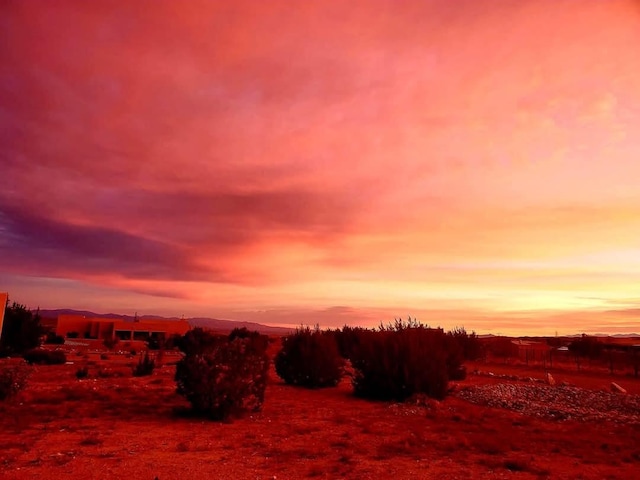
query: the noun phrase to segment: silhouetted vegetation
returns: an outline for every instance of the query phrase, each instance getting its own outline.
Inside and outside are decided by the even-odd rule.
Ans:
[[[353,379],[354,393],[358,396],[374,399],[403,401],[415,394],[421,393],[436,398],[442,398],[446,396],[450,375],[460,369],[462,356],[456,343],[440,329],[433,329],[410,318],[406,322],[399,320],[387,326],[382,326],[376,331],[367,330],[360,332],[357,344],[352,349],[351,360],[355,373]]]
[[[150,357],[148,352],[145,352],[145,354],[140,356],[138,363],[134,366],[133,371],[133,376],[139,377],[151,375],[156,366],[155,359]]]
[[[54,332],[48,332],[46,335],[45,340],[45,344],[61,345],[64,344],[65,340],[63,336],[56,335]]]
[[[43,329],[40,322],[40,316],[38,312],[34,313],[28,309],[23,305],[13,302],[11,306],[7,305],[5,309],[4,323],[0,337],[0,356],[6,356],[19,355],[28,350],[37,347],[41,344],[41,337],[43,333]]]
[[[89,373],[88,367],[86,366],[82,366],[84,367],[79,367],[76,371],[75,375],[78,380],[83,379],[88,377]]]
[[[448,333],[453,338],[460,348],[464,360],[471,361],[479,359],[483,353],[481,344],[475,332],[469,333],[462,327],[456,327]]]
[[[103,340],[103,345],[109,350],[114,350],[116,347],[120,342],[119,338],[115,337],[111,338],[108,337]]]
[[[311,388],[318,388],[334,386],[338,384],[343,375],[344,361],[338,349],[335,336],[332,332],[322,332],[317,326],[313,330],[308,327],[299,328],[293,333],[282,338],[282,347],[276,356],[275,361],[276,372],[287,384]]]
[[[361,327],[351,327],[345,325],[341,330],[339,329],[330,332],[335,336],[337,345],[341,356],[346,359],[350,359],[353,351],[359,343],[362,336],[362,332],[367,330]]]
[[[28,375],[28,369],[23,365],[15,365],[11,366],[4,366],[0,367],[0,402],[8,399],[15,395],[26,386],[26,382]]]
[[[210,351],[218,344],[228,339],[225,336],[217,335],[210,331],[199,327],[188,331],[185,335],[178,337],[174,337],[173,340],[178,349],[187,355],[195,355]]]
[[[177,392],[182,395],[191,403],[192,409],[195,413],[217,421],[239,416],[248,411],[256,411],[262,408],[267,378],[269,359],[265,351],[259,348],[251,338],[237,338],[230,340],[226,337],[219,337],[205,330],[197,328],[190,331],[180,340],[180,347],[186,356],[177,363],[175,378],[177,385]]]
[[[603,351],[604,345],[596,338],[583,335],[581,337],[573,341],[568,345],[569,351],[583,358],[595,359],[599,358]]]
[[[493,337],[485,340],[484,345],[488,354],[506,361],[511,358],[514,358],[518,356],[518,349],[510,337]]]
[[[228,337],[228,341],[232,341],[238,338],[243,339],[249,339],[250,341],[251,348],[260,351],[266,351],[269,343],[269,339],[267,335],[260,334],[258,331],[250,331],[245,327],[240,328],[234,328],[230,333]]]
[[[65,364],[67,360],[65,353],[63,351],[57,350],[53,351],[40,348],[35,348],[23,353],[23,357],[29,364],[48,365],[52,365]]]

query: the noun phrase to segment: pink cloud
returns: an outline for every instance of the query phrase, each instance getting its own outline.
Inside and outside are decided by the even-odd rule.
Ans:
[[[0,136],[3,188],[0,192],[0,250],[14,275],[52,275],[160,299],[172,295],[196,308],[236,308],[246,298],[247,309],[273,306],[275,296],[286,296],[289,309],[304,308],[315,312],[341,305],[372,309],[405,304],[421,311],[434,301],[451,314],[467,309],[471,318],[483,309],[513,308],[512,296],[527,298],[518,308],[534,307],[541,301],[571,312],[582,297],[597,296],[600,282],[604,302],[630,297],[638,280],[628,264],[640,227],[637,221],[640,117],[635,105],[640,102],[640,12],[633,1],[556,2],[549,0],[492,4],[467,0],[459,2],[314,2],[293,6],[288,2],[54,2],[12,2],[0,13],[5,39],[0,77]],[[452,296],[467,307],[451,308]]]

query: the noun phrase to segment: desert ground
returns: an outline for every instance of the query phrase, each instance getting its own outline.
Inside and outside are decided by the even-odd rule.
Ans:
[[[421,399],[402,404],[364,400],[353,397],[348,377],[336,388],[307,390],[284,385],[272,369],[262,411],[225,424],[190,417],[185,411],[189,404],[175,392],[174,372],[177,355],[164,355],[163,364],[148,377],[132,377],[130,368],[137,360],[129,354],[108,353],[108,359],[95,352],[77,352],[69,348],[67,365],[32,367],[27,387],[10,401],[0,403],[0,477],[7,480],[57,478],[105,479],[118,478],[167,480],[185,478],[240,479],[286,479],[309,478],[345,479],[486,478],[565,478],[592,479],[637,478],[640,474],[640,380],[628,375],[611,376],[601,371],[577,371],[561,367],[551,370],[557,385],[547,386],[542,368],[495,363],[469,363],[467,379],[453,384],[454,390],[443,402]],[[89,378],[78,380],[74,372],[83,365],[89,365]],[[612,380],[624,386],[628,394],[610,392]]]

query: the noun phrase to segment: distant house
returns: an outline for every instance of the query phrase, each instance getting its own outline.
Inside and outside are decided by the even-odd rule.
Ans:
[[[184,335],[191,327],[186,320],[145,320],[127,321],[122,319],[100,318],[94,318],[77,315],[60,314],[58,317],[55,334],[64,337],[75,337],[91,339],[105,339],[136,340],[145,341],[151,338],[160,340],[165,339],[174,334]]]
[[[528,340],[517,339],[512,341],[512,344],[516,346],[519,359],[528,363],[529,361],[534,362],[542,362],[548,359],[551,348],[547,343]]]

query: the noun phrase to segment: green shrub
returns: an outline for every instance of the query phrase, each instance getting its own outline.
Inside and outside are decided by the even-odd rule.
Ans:
[[[28,369],[23,365],[15,365],[13,366],[4,366],[0,367],[0,401],[6,400],[15,395],[26,386],[26,382],[28,375]]]
[[[147,376],[152,374],[155,367],[155,359],[150,357],[148,352],[145,352],[145,355],[140,357],[139,361],[133,369],[133,376],[139,377],[142,376]]]
[[[65,364],[67,360],[65,353],[59,350],[52,351],[44,349],[36,348],[28,351],[23,354],[23,358],[30,364],[49,365]]]
[[[190,402],[194,413],[215,420],[224,420],[239,416],[248,411],[257,411],[261,409],[264,398],[269,364],[269,358],[264,350],[256,349],[250,338],[237,338],[231,341],[226,338],[220,339],[201,329],[194,329],[186,334],[181,341],[181,348],[187,354],[177,363],[175,377],[178,393],[182,395]]]
[[[82,379],[87,378],[89,374],[88,368],[89,367],[85,366],[77,369],[75,375],[77,379]]]
[[[276,356],[275,361],[276,372],[287,384],[311,388],[318,388],[336,386],[342,377],[344,366],[344,360],[340,354],[333,332],[321,332],[317,326],[313,331],[308,327],[296,329],[294,333],[282,338],[282,347]]]
[[[424,394],[436,398],[443,398],[447,392],[449,373],[456,370],[461,365],[457,363],[458,356],[447,351],[453,344],[441,329],[432,329],[413,320],[409,319],[406,323],[398,319],[395,324],[385,327],[381,326],[377,331],[366,330],[359,333],[360,338],[351,355],[351,361],[355,372],[353,379],[354,393],[358,396],[374,399],[403,401],[415,394]]]

